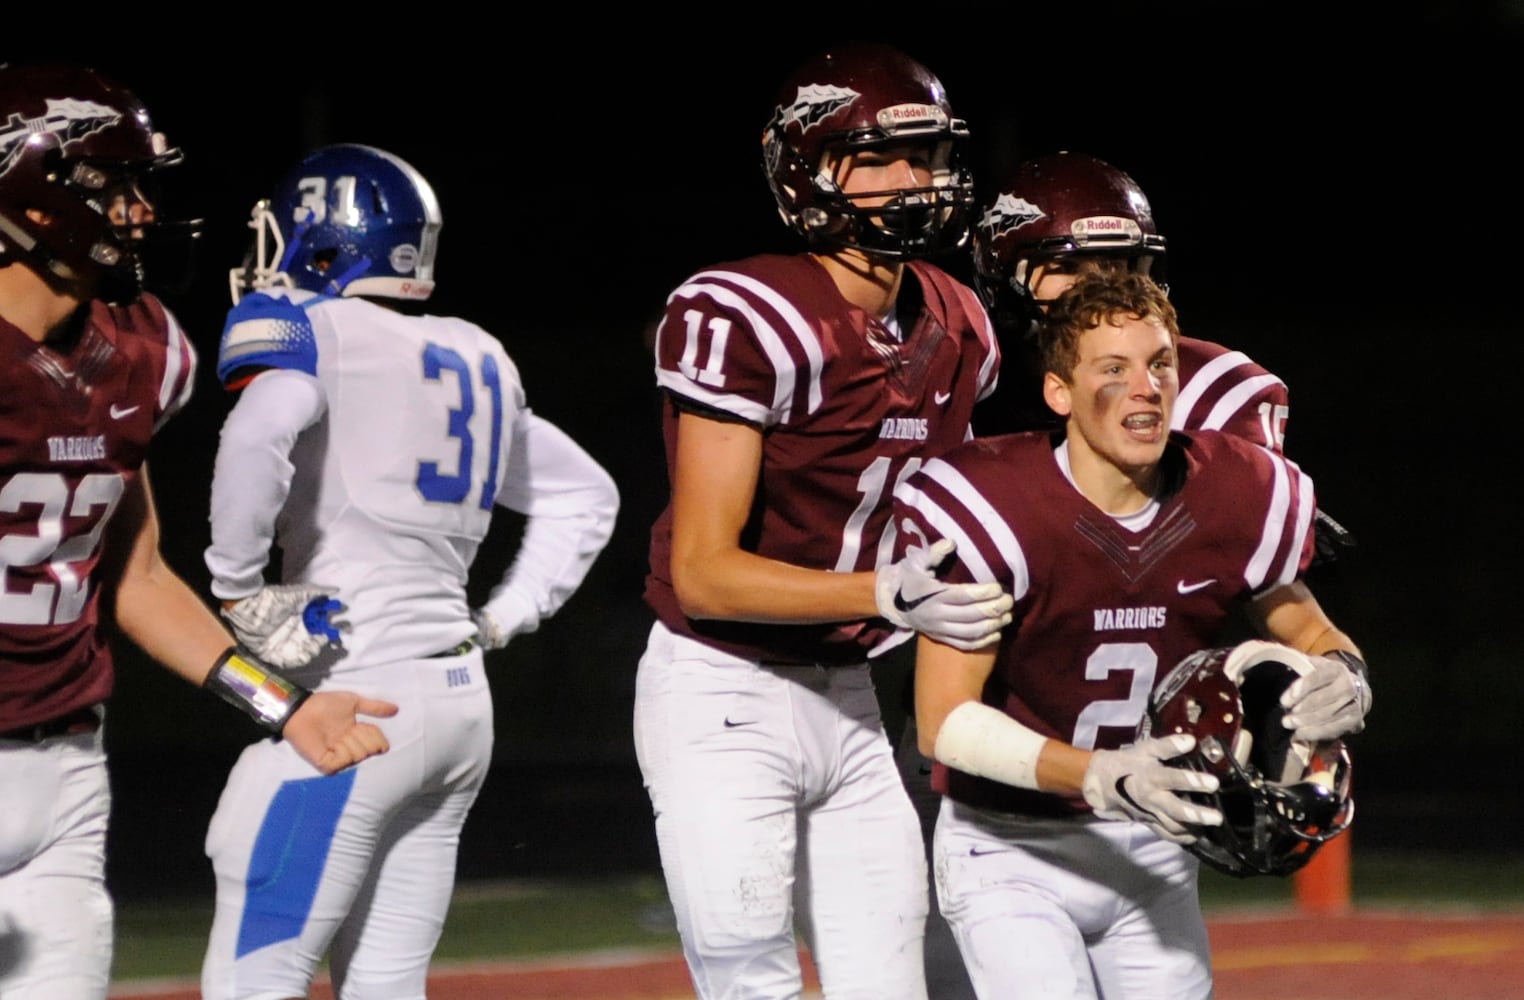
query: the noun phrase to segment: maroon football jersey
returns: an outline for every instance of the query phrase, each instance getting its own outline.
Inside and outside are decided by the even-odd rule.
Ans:
[[[944,575],[952,581],[996,581],[1014,597],[1013,622],[1006,631],[983,699],[1039,733],[1085,749],[1112,749],[1131,742],[1155,683],[1185,656],[1215,644],[1237,605],[1254,595],[1293,581],[1312,559],[1314,492],[1310,479],[1289,459],[1227,433],[1173,432],[1164,459],[1170,490],[1145,525],[1134,531],[1095,507],[1069,482],[1054,453],[1054,436],[1036,432],[981,439],[931,461],[896,491],[895,518],[904,539],[950,537],[957,542],[957,564]],[[933,779],[938,789],[970,804],[1027,813],[1052,814],[1086,809],[1085,802],[1016,788],[938,766]]]
[[[1212,342],[1183,337],[1178,340],[1178,366],[1180,389],[1172,417],[1172,430],[1222,430],[1278,452],[1282,451],[1288,411],[1288,393],[1285,383],[1242,353]]]
[[[934,266],[913,261],[906,270],[898,317],[903,343],[872,317],[844,299],[822,265],[809,255],[764,255],[698,272],[671,293],[655,342],[657,384],[673,395],[756,427],[764,433],[763,464],[752,518],[743,533],[743,545],[762,556],[809,568],[845,572],[873,570],[893,556],[894,534],[888,530],[891,491],[927,459],[967,439],[974,403],[995,389],[1000,354],[988,319],[974,292]],[[881,619],[839,624],[786,625],[688,620],[678,607],[670,576],[671,505],[653,526],[646,599],[667,627],[740,656],[774,662],[838,664],[859,661],[893,630]],[[675,452],[677,411],[669,401],[663,419],[669,470]]]
[[[38,343],[0,318],[0,571],[0,731],[32,725],[104,700],[113,687],[110,653],[98,629],[98,587],[94,577],[108,521],[142,465],[154,431],[189,399],[197,356],[178,323],[154,297],[146,296],[131,307],[110,307],[96,302],[79,340],[65,353]]]

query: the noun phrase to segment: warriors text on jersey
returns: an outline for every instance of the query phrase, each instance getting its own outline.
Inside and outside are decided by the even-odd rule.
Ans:
[[[1037,432],[981,439],[930,462],[896,491],[895,516],[902,530],[957,541],[957,565],[945,575],[952,581],[995,581],[1010,592],[1017,602],[983,699],[1035,731],[1083,749],[1112,749],[1130,742],[1156,681],[1184,656],[1215,644],[1237,603],[1296,578],[1313,555],[1314,486],[1289,459],[1225,433],[1174,432],[1163,459],[1170,491],[1135,530],[1093,506],[1066,478],[1049,435]],[[1033,814],[1083,811],[1085,803],[978,778],[937,765],[933,780],[940,790],[971,805]]]
[[[143,465],[153,433],[190,398],[197,356],[174,317],[151,295],[128,307],[92,303],[78,336],[67,349],[39,343],[0,319],[0,574],[0,732],[56,718],[106,699],[114,685],[110,652],[97,630],[99,584],[94,578],[111,515]]]
[[[678,405],[691,406],[709,417],[744,422],[763,432],[763,465],[753,514],[743,533],[742,546],[763,556],[807,568],[848,572],[872,570],[890,559],[895,545],[887,514],[892,490],[928,456],[943,452],[967,438],[973,404],[994,390],[1000,357],[987,317],[972,291],[925,262],[908,263],[899,305],[902,342],[872,316],[846,302],[822,265],[810,256],[763,256],[695,273],[670,296],[656,341],[657,380],[671,396],[664,406],[664,433],[670,469],[675,447]],[[654,527],[646,598],[668,628],[743,657],[776,663],[857,663],[891,631],[884,621],[813,625],[784,625],[688,620],[678,607],[669,572],[672,510],[669,505]]]

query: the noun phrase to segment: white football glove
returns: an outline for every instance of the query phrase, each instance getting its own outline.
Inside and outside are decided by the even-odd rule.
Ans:
[[[1281,698],[1284,727],[1293,730],[1294,738],[1311,742],[1337,738],[1362,731],[1372,702],[1372,693],[1366,679],[1340,659],[1327,656],[1308,655],[1313,672],[1302,676],[1286,688]]]
[[[1197,838],[1186,825],[1217,826],[1224,820],[1219,810],[1196,804],[1176,792],[1215,792],[1220,784],[1215,776],[1184,768],[1170,766],[1164,762],[1192,750],[1196,738],[1188,733],[1144,740],[1123,749],[1094,751],[1082,783],[1083,796],[1101,819],[1143,821],[1166,839],[1179,844],[1192,844]]]
[[[503,648],[507,645],[511,637],[500,625],[495,616],[484,607],[471,611],[471,617],[477,628],[477,642],[485,650],[495,650]]]
[[[934,571],[956,550],[952,539],[941,539],[928,548],[910,548],[901,561],[879,568],[875,582],[876,602],[880,615],[897,627],[923,633],[940,642],[968,652],[998,644],[1001,630],[1012,621],[1013,599],[996,584],[948,584],[938,579]]]
[[[262,661],[277,668],[294,668],[306,665],[328,646],[341,644],[338,629],[330,617],[344,610],[344,606],[333,597],[331,588],[305,584],[267,585],[256,593],[225,608],[221,612],[239,641]]]

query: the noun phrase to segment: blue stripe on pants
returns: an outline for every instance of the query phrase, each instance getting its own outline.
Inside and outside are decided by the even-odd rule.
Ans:
[[[298,936],[311,909],[337,824],[352,790],[356,774],[353,768],[337,775],[285,782],[273,798],[255,842],[246,879],[246,897],[235,957],[241,957],[264,946]]]

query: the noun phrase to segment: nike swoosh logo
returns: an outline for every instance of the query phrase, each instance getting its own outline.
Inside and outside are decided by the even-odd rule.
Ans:
[[[109,413],[112,419],[119,420],[124,418],[137,411],[140,407],[139,405],[123,408],[119,407],[115,404],[112,404],[109,409]]]
[[[894,600],[894,604],[897,610],[901,612],[907,612],[915,609],[927,600],[932,594],[927,594],[908,602],[901,593],[896,593]]]
[[[1183,579],[1177,582],[1177,592],[1182,595],[1187,595],[1203,589],[1216,582],[1214,577],[1213,578],[1193,583],[1188,583]]]
[[[727,717],[724,719],[723,723],[726,728],[735,728],[755,724],[756,720],[733,721]]]
[[[950,399],[951,393],[949,392],[934,392],[934,401],[938,406],[945,404]]]
[[[976,847],[971,847],[968,853],[970,857],[978,857],[990,855],[997,853],[1004,853],[1007,849],[1000,848],[994,849],[988,849],[982,850]]]

